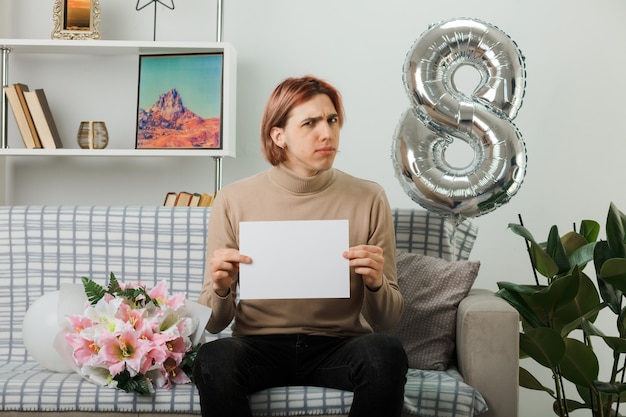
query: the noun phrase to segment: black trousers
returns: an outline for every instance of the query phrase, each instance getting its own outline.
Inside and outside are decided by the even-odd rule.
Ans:
[[[252,416],[247,396],[257,391],[273,387],[286,386],[319,386],[353,391],[354,395],[350,416],[367,417],[396,417],[401,415],[407,368],[407,356],[401,344],[395,337],[381,334],[369,334],[360,336],[344,338],[306,335],[280,335],[252,336],[220,339],[203,345],[194,363],[194,378],[199,391],[202,417],[245,417]]]

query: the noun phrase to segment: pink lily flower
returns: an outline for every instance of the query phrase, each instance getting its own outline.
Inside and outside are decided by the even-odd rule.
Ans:
[[[177,363],[175,364],[180,364],[184,358],[188,347],[184,339],[180,337],[175,339],[174,339],[167,342],[166,345],[168,353],[168,357],[173,359]]]
[[[70,324],[76,333],[81,333],[85,329],[93,326],[97,323],[82,315],[71,315],[67,316],[67,320]]]
[[[145,354],[145,359],[140,370],[140,373],[144,374],[160,364],[168,357],[168,352],[166,344],[169,339],[168,335],[160,333],[155,333],[148,320],[144,320],[142,328],[137,329],[137,336],[141,339],[149,342],[150,350]]]
[[[67,333],[64,338],[73,349],[73,357],[77,365],[81,366],[93,363],[101,348],[92,340],[84,337],[80,334],[74,333]]]
[[[175,310],[184,305],[184,301],[186,297],[186,293],[179,293],[170,297],[167,291],[167,281],[162,281],[150,291],[149,290],[148,294],[151,298],[157,301],[160,306],[167,306]]]
[[[176,362],[173,358],[167,358],[163,364],[162,375],[164,378],[164,382],[162,386],[169,390],[173,387],[174,384],[183,384],[191,382],[189,378],[185,373],[180,367],[180,364]]]
[[[110,373],[115,376],[125,369],[130,373],[131,377],[139,373],[142,367],[142,362],[150,348],[150,343],[138,337],[134,331],[128,329],[117,335],[106,332],[102,333],[102,348],[99,355],[102,360],[107,363]]]
[[[144,321],[145,309],[133,309],[129,304],[122,303],[119,308],[116,317],[123,322],[130,324],[136,331],[144,327]]]

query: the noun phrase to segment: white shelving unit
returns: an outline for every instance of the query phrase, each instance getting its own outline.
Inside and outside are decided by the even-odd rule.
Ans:
[[[8,130],[9,105],[3,91],[0,102],[0,168],[6,165],[9,158],[16,157],[54,157],[58,156],[73,157],[89,157],[93,156],[114,158],[123,157],[213,157],[215,165],[215,190],[221,189],[222,165],[222,157],[235,157],[236,149],[235,117],[236,111],[236,53],[231,44],[222,42],[166,42],[79,40],[52,40],[0,39],[0,81],[3,87],[11,82],[23,82],[9,76],[11,65],[10,61],[17,58],[26,58],[29,62],[38,61],[44,68],[47,59],[59,62],[58,57],[70,56],[74,59],[97,60],[106,60],[112,57],[136,58],[137,66],[135,74],[138,74],[139,55],[149,55],[195,53],[223,53],[222,120],[222,149],[135,149],[135,131],[130,131],[124,135],[123,146],[117,145],[103,149],[90,150],[68,147],[57,149],[28,149],[16,146],[9,147],[10,137],[13,144],[22,143],[21,138],[16,142],[15,137],[19,137],[19,132]],[[0,204],[6,204],[8,189],[0,195]],[[72,138],[63,138],[64,146]],[[5,179],[1,182],[5,183],[8,175],[5,167]],[[89,91],[89,86],[85,86],[85,91]]]

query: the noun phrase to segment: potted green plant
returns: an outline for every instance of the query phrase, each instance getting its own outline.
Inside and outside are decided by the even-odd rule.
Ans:
[[[598,222],[584,219],[576,230],[560,235],[557,226],[552,226],[545,242],[538,242],[522,223],[508,225],[512,231],[525,239],[535,278],[534,284],[519,284],[508,282],[498,282],[498,295],[514,307],[520,313],[520,359],[530,358],[551,371],[553,384],[546,386],[524,368],[520,366],[520,386],[530,389],[544,391],[554,399],[553,408],[556,415],[567,416],[574,410],[588,409],[593,417],[619,416],[619,406],[626,398],[624,353],[626,353],[626,308],[623,301],[626,290],[626,216],[611,203],[605,224],[606,240],[598,240],[601,228]],[[608,344],[613,353],[613,362],[609,376],[601,379],[599,362],[594,347],[595,342]],[[607,335],[594,324],[599,312],[607,307],[616,317],[614,335]],[[567,398],[563,380],[571,381],[579,395],[579,399]],[[584,272],[588,263],[593,265],[595,281]],[[538,274],[546,278],[541,283]]]

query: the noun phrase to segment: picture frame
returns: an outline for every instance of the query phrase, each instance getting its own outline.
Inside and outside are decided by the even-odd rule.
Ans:
[[[137,102],[136,149],[223,149],[223,104],[224,52],[201,52],[197,53],[146,55],[139,55],[139,76]]]
[[[54,28],[52,34],[52,39],[71,40],[83,40],[92,39],[96,40],[101,38],[101,34],[98,29],[101,18],[101,14],[99,0],[55,0],[53,11],[53,16]]]

